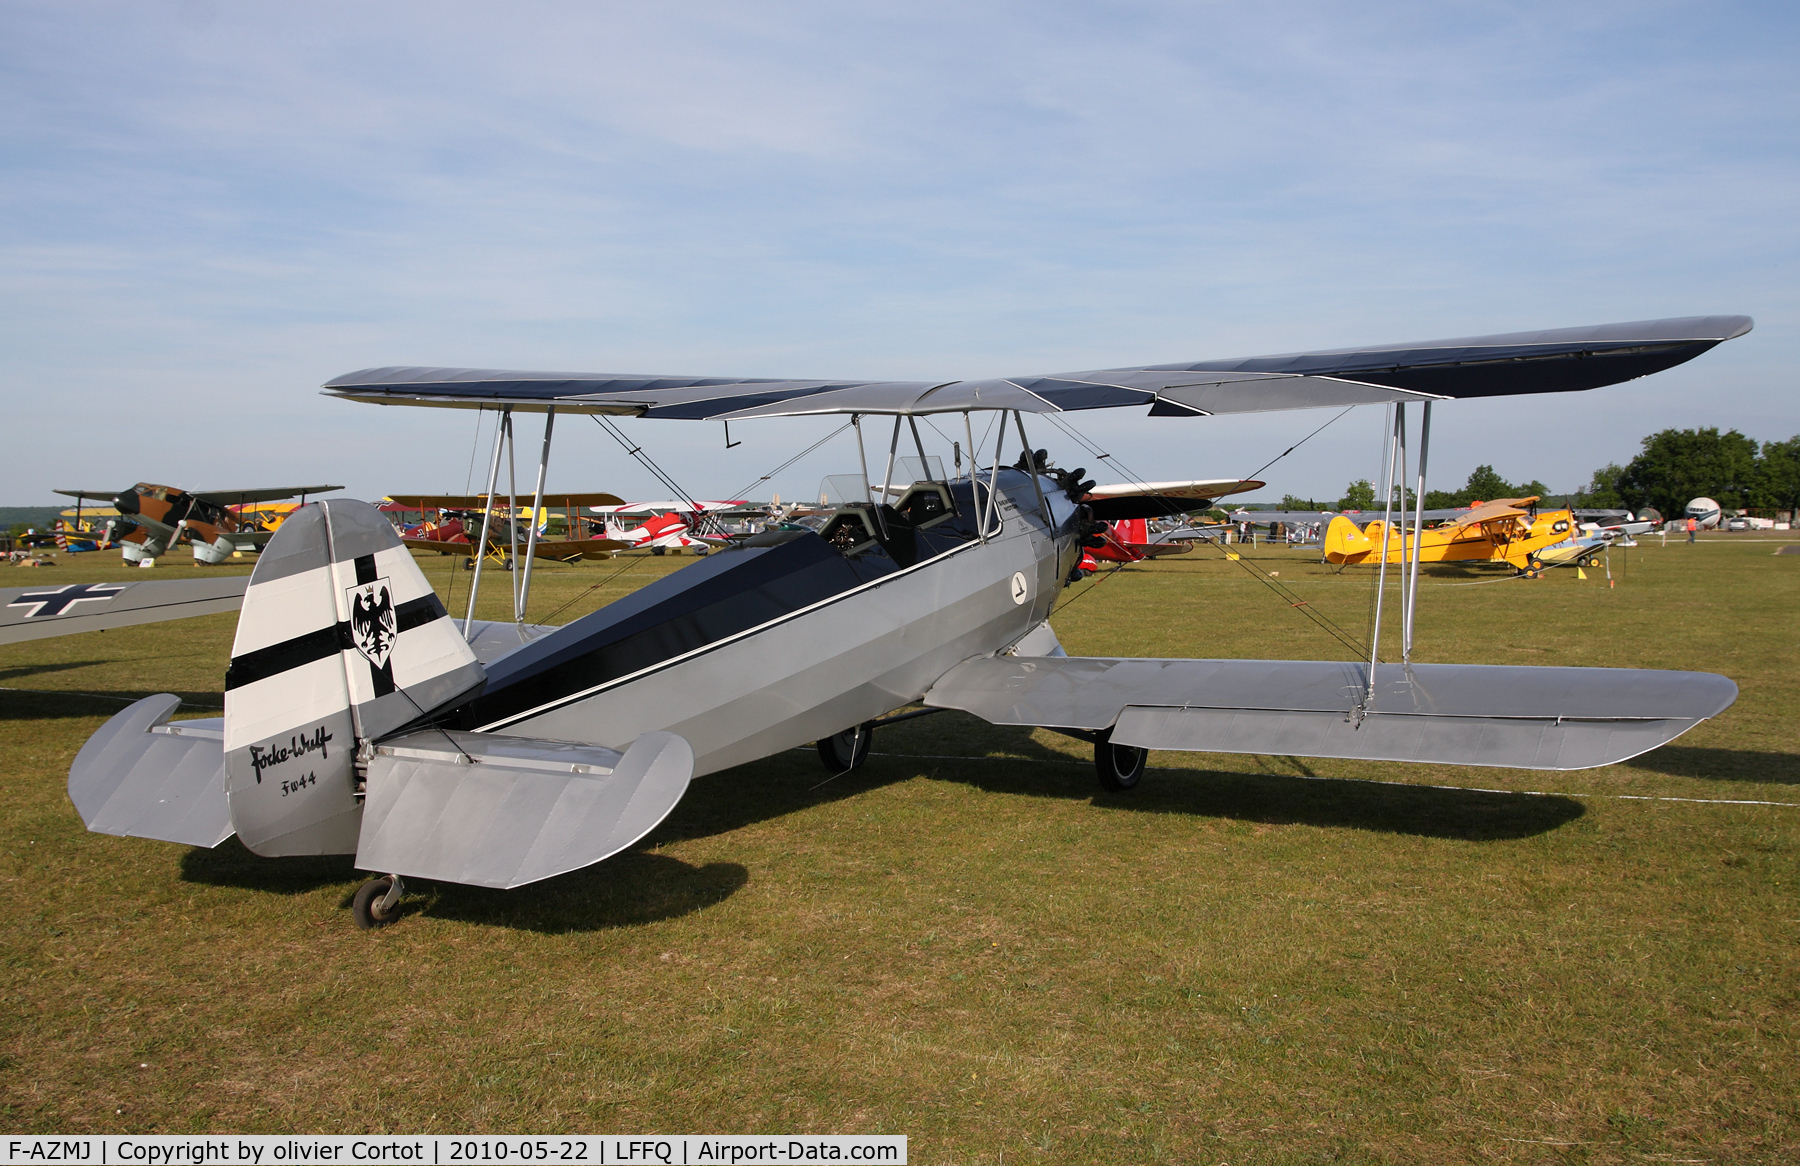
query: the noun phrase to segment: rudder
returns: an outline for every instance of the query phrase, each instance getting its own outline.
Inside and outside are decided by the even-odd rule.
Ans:
[[[390,524],[367,502],[335,498],[294,511],[263,549],[246,592],[226,681],[224,727],[227,793],[233,825],[248,849],[265,856],[356,852],[361,817],[359,761],[368,743],[477,688],[486,676]]]

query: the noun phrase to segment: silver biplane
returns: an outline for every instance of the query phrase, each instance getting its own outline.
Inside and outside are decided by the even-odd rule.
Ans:
[[[939,382],[792,381],[381,367],[330,380],[323,391],[349,401],[500,410],[487,492],[492,496],[514,413],[545,415],[540,494],[556,418],[570,412],[705,420],[838,413],[854,422],[864,490],[815,529],[780,529],[743,539],[563,627],[526,624],[529,567],[514,580],[513,623],[451,619],[386,520],[365,502],[326,499],[296,512],[267,544],[248,583],[226,680],[223,718],[174,722],[175,696],[152,696],[122,711],[92,737],[72,765],[68,792],[89,829],[209,847],[235,834],[258,855],[347,854],[376,875],[353,900],[359,926],[394,919],[405,876],[509,889],[588,865],[632,845],[670,812],[696,777],[814,742],[827,766],[848,771],[867,755],[872,725],[910,704],[964,710],[997,724],[1050,727],[1092,741],[1101,781],[1114,790],[1137,784],[1151,748],[1572,770],[1614,763],[1661,745],[1732,704],[1737,687],[1723,676],[1691,672],[1425,664],[1410,659],[1417,563],[1401,571],[1404,627],[1399,661],[1381,661],[1379,613],[1367,660],[1327,661],[1076,658],[1065,655],[1047,621],[1099,523],[1080,501],[1094,484],[1054,467],[1025,437],[1028,415],[1123,406],[1170,418],[1373,403],[1392,406],[1384,487],[1406,474],[1407,405],[1423,405],[1417,496],[1422,498],[1431,404],[1461,398],[1592,389],[1668,369],[1752,328],[1748,317],[1667,320],[1415,344],[1007,379]],[[958,421],[971,451],[976,411],[999,414],[988,465],[897,486],[892,472],[904,438],[929,467],[918,418]],[[891,422],[881,486],[870,477],[862,425]]]

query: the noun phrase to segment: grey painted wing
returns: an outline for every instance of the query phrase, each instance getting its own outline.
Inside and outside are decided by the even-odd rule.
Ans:
[[[219,718],[167,723],[182,702],[171,694],[157,694],[136,702],[111,718],[80,750],[70,770],[67,792],[87,827],[92,831],[207,847],[218,845],[233,834],[224,784],[223,728]]]
[[[502,889],[520,886],[595,863],[631,845],[655,827],[684,795],[694,769],[694,754],[684,738],[665,732],[642,733],[623,754],[603,748],[496,735],[427,730],[380,744],[371,762],[356,864],[363,869]]]
[[[378,403],[472,408],[505,403],[527,411],[558,410],[684,419],[722,419],[827,413],[912,414],[988,409],[1050,412],[1147,405],[1155,415],[1189,416],[1373,403],[1582,390],[1626,381],[1685,362],[1753,327],[1748,316],[1707,316],[1670,319],[1254,357],[963,381],[796,380],[410,367],[371,368],[332,379],[323,388],[328,395]]]
[[[1113,741],[1149,748],[1568,770],[1616,763],[1668,742],[1735,701],[1736,684],[1715,674],[1653,670],[1519,667],[1475,665],[1381,665],[1373,699],[1365,702],[1367,666],[1348,662],[1016,657],[971,659],[948,672],[924,698],[927,705],[965,710],[994,723],[1113,730]]]
[[[0,589],[0,644],[239,610],[248,581],[246,576],[231,576],[189,580],[94,584],[55,584],[37,587]]]

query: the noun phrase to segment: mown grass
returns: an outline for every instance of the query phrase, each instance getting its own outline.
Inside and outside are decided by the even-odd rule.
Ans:
[[[1261,756],[1161,754],[1137,791],[1101,795],[1082,744],[944,713],[882,731],[867,769],[832,781],[808,750],[703,779],[644,846],[599,866],[510,894],[417,883],[400,923],[380,933],[354,931],[347,901],[362,879],[345,859],[262,861],[231,841],[211,852],[84,833],[62,790],[71,756],[124,696],[165,689],[216,705],[233,622],[229,615],[0,648],[0,685],[55,693],[0,692],[1,879],[0,1111],[11,1130],[856,1131],[907,1133],[917,1162],[1783,1162],[1799,1158],[1797,807],[1619,799],[1616,795],[1800,803],[1793,641],[1800,560],[1744,537],[1635,551],[1619,588],[1564,573],[1516,583],[1468,568],[1430,571],[1419,619],[1422,659],[1713,669],[1738,680],[1739,703],[1674,745],[1620,767],[1570,774],[1364,764]],[[1055,625],[1073,653],[1311,657],[1347,655],[1245,569],[1209,550],[1083,584]],[[1267,550],[1245,559],[1357,636],[1367,633],[1368,573],[1334,574],[1299,552]],[[642,559],[541,571],[533,618],[627,566],[558,621],[686,561]],[[22,583],[120,577],[122,569],[83,564],[7,576]],[[422,561],[442,586],[449,560]]]

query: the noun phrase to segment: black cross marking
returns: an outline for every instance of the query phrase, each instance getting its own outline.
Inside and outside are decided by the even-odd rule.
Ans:
[[[74,604],[86,601],[111,600],[128,588],[131,584],[72,584],[51,590],[23,593],[9,603],[8,607],[29,608],[22,617],[28,619],[62,615]]]
[[[377,667],[372,660],[368,661],[375,698],[379,699],[394,692],[396,688],[392,672],[392,648],[386,663]],[[355,557],[354,566],[358,585],[374,582],[377,577],[373,554]],[[397,642],[393,647],[397,648]]]

